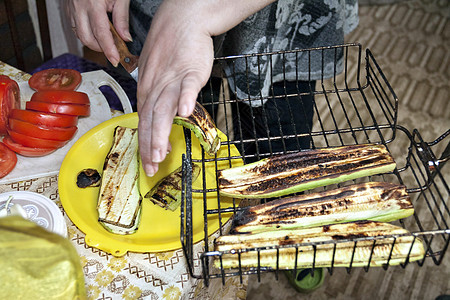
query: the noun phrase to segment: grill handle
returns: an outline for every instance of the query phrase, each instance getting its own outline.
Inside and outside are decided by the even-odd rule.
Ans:
[[[419,140],[417,143],[417,148],[419,156],[421,160],[429,171],[433,173],[437,171],[443,167],[445,163],[449,160],[450,156],[450,140],[439,158],[435,155],[431,149],[431,147],[443,141],[446,137],[450,135],[450,129],[432,142],[428,143],[423,140],[417,130],[413,130],[413,136],[417,137]]]
[[[441,158],[436,161],[437,165],[442,167],[444,164],[445,163],[449,160],[450,156],[450,140],[446,147],[441,156]]]
[[[450,129],[433,141],[431,142],[425,142],[418,131],[414,128],[411,141],[413,141],[418,157],[422,163],[427,175],[426,183],[425,181],[423,186],[418,189],[421,190],[426,190],[435,182],[435,178],[438,177],[446,184],[442,171],[443,167],[449,159],[450,155],[450,141],[448,141],[446,147],[442,152],[440,156],[436,155],[431,148],[437,145],[444,145],[444,139],[450,136]]]

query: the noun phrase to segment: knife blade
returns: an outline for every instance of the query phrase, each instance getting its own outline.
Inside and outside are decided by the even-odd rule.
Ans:
[[[119,53],[120,57],[120,63],[128,73],[130,73],[131,77],[136,81],[138,80],[138,61],[139,57],[130,53],[126,44],[123,40],[119,35],[111,22],[110,23],[110,28],[114,41]]]

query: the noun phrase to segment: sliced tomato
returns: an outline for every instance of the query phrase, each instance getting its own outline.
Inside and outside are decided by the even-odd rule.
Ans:
[[[42,102],[60,104],[74,104],[89,105],[90,101],[88,95],[83,92],[74,91],[54,90],[49,91],[38,91],[33,94],[30,101],[35,101]]]
[[[9,128],[13,131],[32,137],[35,137],[43,139],[55,140],[64,141],[70,140],[75,134],[78,128],[74,126],[70,127],[52,127],[41,125],[37,125],[19,120],[10,118],[9,121]]]
[[[38,157],[46,155],[51,153],[58,149],[56,148],[41,148],[27,147],[13,141],[9,136],[5,136],[3,139],[3,143],[10,149],[16,153],[22,155],[22,156],[33,157]]]
[[[8,123],[8,118],[12,109],[20,108],[20,92],[18,84],[12,79],[4,75],[0,75],[0,135],[6,134],[6,130]]]
[[[34,101],[28,101],[26,104],[26,109],[37,111],[55,113],[68,115],[81,116],[90,116],[90,105],[66,104],[59,104],[49,103]]]
[[[3,143],[1,141],[0,144],[0,178],[2,178],[11,172],[14,168],[17,162],[17,155]]]
[[[78,122],[78,117],[76,116],[56,114],[36,111],[27,110],[13,109],[10,114],[10,118],[28,122],[37,125],[41,125],[57,127],[68,127],[77,126]]]
[[[7,130],[8,134],[14,142],[15,142],[27,147],[38,148],[52,148],[56,149],[61,147],[65,145],[68,141],[59,141],[39,138],[28,136],[9,129]]]
[[[77,71],[72,69],[66,69],[54,68],[40,71],[32,75],[28,82],[31,88],[38,91],[43,90],[74,90],[78,87],[81,82],[82,78],[81,74]]]

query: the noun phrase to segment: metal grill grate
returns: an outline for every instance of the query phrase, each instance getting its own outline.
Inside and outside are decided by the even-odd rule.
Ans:
[[[450,130],[431,143],[425,143],[417,131],[411,132],[397,124],[398,100],[393,90],[370,51],[366,49],[363,63],[363,52],[359,44],[270,53],[237,56],[216,59],[215,67],[220,70],[227,68],[226,79],[212,77],[198,99],[216,120],[220,129],[229,139],[221,142],[226,156],[210,158],[203,153],[201,157],[193,157],[191,149],[191,132],[185,129],[186,154],[183,158],[183,198],[181,210],[181,240],[192,277],[205,279],[207,285],[211,278],[222,278],[224,284],[226,277],[273,272],[278,276],[279,268],[269,269],[260,267],[231,269],[214,268],[212,262],[220,259],[225,252],[214,251],[210,235],[214,233],[207,224],[213,218],[219,222],[219,235],[225,234],[226,216],[239,210],[245,205],[258,204],[254,202],[234,200],[223,206],[216,186],[207,185],[205,170],[214,174],[220,169],[230,165],[238,159],[248,162],[283,153],[295,152],[307,148],[317,148],[368,143],[382,143],[388,148],[397,163],[397,168],[394,172],[355,180],[349,183],[372,181],[385,181],[406,184],[415,208],[415,215],[393,223],[408,229],[412,238],[411,248],[418,236],[425,242],[426,257],[417,263],[421,266],[426,258],[431,258],[436,265],[441,263],[450,241],[450,215],[448,201],[450,194],[443,167],[448,156],[449,148],[442,150],[449,138]],[[193,200],[202,201],[204,238],[205,252],[194,254],[193,243],[194,225]],[[295,61],[294,69],[290,69],[290,80],[294,87],[275,82],[274,62],[281,60],[285,64]],[[267,95],[248,96],[252,85],[261,87],[266,79],[260,72],[264,69],[269,71],[271,87]],[[191,168],[192,161],[202,166],[203,188],[192,188]],[[237,99],[234,93],[230,91],[227,82],[238,82],[239,76],[247,81],[243,90],[247,97]],[[319,61],[323,72],[326,67],[332,78],[313,77],[311,64],[313,60]],[[294,247],[298,252],[300,247],[312,247],[315,255],[317,245],[326,243],[306,243],[296,245],[269,247],[278,253],[281,248]],[[333,241],[334,251],[340,242],[354,242],[353,252],[358,242],[373,240],[372,252],[378,237]],[[253,252],[257,258],[266,248],[254,248],[242,252]],[[300,81],[301,70],[308,70],[306,80]],[[288,107],[288,114],[281,115],[280,104]],[[392,239],[392,247],[401,235],[385,236]],[[259,106],[265,101],[273,101],[273,107]],[[313,190],[324,190],[347,184],[343,183]],[[325,58],[331,58],[334,64],[325,66]],[[333,273],[334,254],[328,272]],[[364,270],[369,271],[371,253]],[[251,76],[251,70],[258,70],[258,77]],[[349,273],[353,267],[351,262],[347,268]],[[408,266],[408,257],[401,266]],[[434,153],[443,152],[441,159]],[[211,201],[207,196],[212,194],[215,200]],[[272,130],[267,124],[272,119]],[[287,74],[283,73],[281,78],[286,79]],[[235,146],[239,155],[232,151]],[[294,271],[298,266],[296,257]],[[314,117],[308,120],[311,111]],[[233,254],[240,257],[241,251]],[[239,66],[246,66],[239,72]],[[296,119],[305,116],[301,122]],[[244,105],[245,101],[254,105]],[[288,125],[281,123],[287,120]],[[315,78],[315,84],[310,83]]]

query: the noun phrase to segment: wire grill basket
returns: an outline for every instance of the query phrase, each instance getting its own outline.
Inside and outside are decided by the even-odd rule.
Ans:
[[[191,275],[196,278],[203,278],[207,284],[212,278],[221,278],[225,285],[225,277],[274,272],[278,274],[280,267],[266,268],[261,267],[225,269],[214,265],[224,254],[231,254],[240,258],[243,252],[253,253],[257,257],[271,249],[278,253],[283,248],[295,248],[296,254],[306,247],[312,248],[314,255],[311,273],[317,268],[314,263],[317,247],[326,243],[310,243],[222,252],[214,251],[213,241],[215,236],[227,233],[227,217],[246,206],[258,204],[267,200],[245,201],[232,200],[232,205],[222,205],[217,185],[207,187],[205,169],[214,174],[225,165],[231,166],[234,161],[241,160],[248,162],[279,154],[299,151],[305,148],[319,148],[367,143],[384,144],[395,159],[398,167],[393,172],[369,177],[313,190],[324,190],[356,182],[381,181],[405,184],[415,208],[414,215],[392,223],[408,230],[412,246],[419,238],[423,241],[426,255],[418,264],[423,265],[426,259],[431,259],[437,266],[441,263],[450,241],[450,224],[448,171],[443,168],[450,152],[449,142],[450,130],[432,142],[424,141],[417,130],[411,131],[397,124],[398,98],[369,50],[363,52],[360,44],[348,44],[339,46],[218,58],[215,65],[219,69],[227,68],[226,79],[213,77],[199,96],[199,100],[215,119],[219,129],[229,138],[222,142],[222,147],[228,150],[228,156],[211,158],[203,153],[201,157],[193,157],[191,149],[191,132],[185,129],[186,153],[183,157],[183,183],[181,213],[181,241]],[[236,82],[241,75],[248,81],[256,79],[249,75],[251,70],[265,70],[272,75],[273,61],[299,61],[301,56],[307,62],[291,71],[290,80],[295,89],[291,89],[283,80],[280,84],[270,77],[271,88],[268,94],[236,98],[226,82]],[[202,202],[203,210],[204,252],[193,252],[193,200]],[[313,73],[300,83],[299,67],[311,71],[311,61],[315,58],[324,69],[326,57],[333,58],[331,78],[315,77],[316,83],[312,83]],[[391,250],[402,234],[379,237],[350,238],[329,243],[336,253],[339,243],[353,243],[353,254],[359,242],[373,241],[372,253],[378,238],[388,238],[392,241]],[[201,164],[202,168],[203,188],[192,188],[191,163]],[[218,220],[220,227],[214,236],[208,225],[210,218]],[[291,269],[296,271],[302,256],[298,255]],[[364,270],[369,271],[372,254],[369,253]],[[333,273],[335,257],[333,253],[328,271]],[[410,262],[408,255],[400,265],[405,268]],[[393,250],[382,268],[388,269]],[[349,273],[353,267],[353,258],[346,267]],[[280,109],[283,104],[288,104],[287,114]],[[214,206],[208,198],[209,194],[215,195]],[[275,106],[261,105],[266,101],[272,101]],[[255,81],[268,80],[261,75]],[[238,72],[238,66],[245,66],[244,71]],[[269,119],[274,120],[269,128]],[[308,112],[313,116],[309,121]],[[247,82],[247,87],[254,83]],[[297,122],[304,115],[304,120]],[[282,122],[289,122],[287,127]]]

